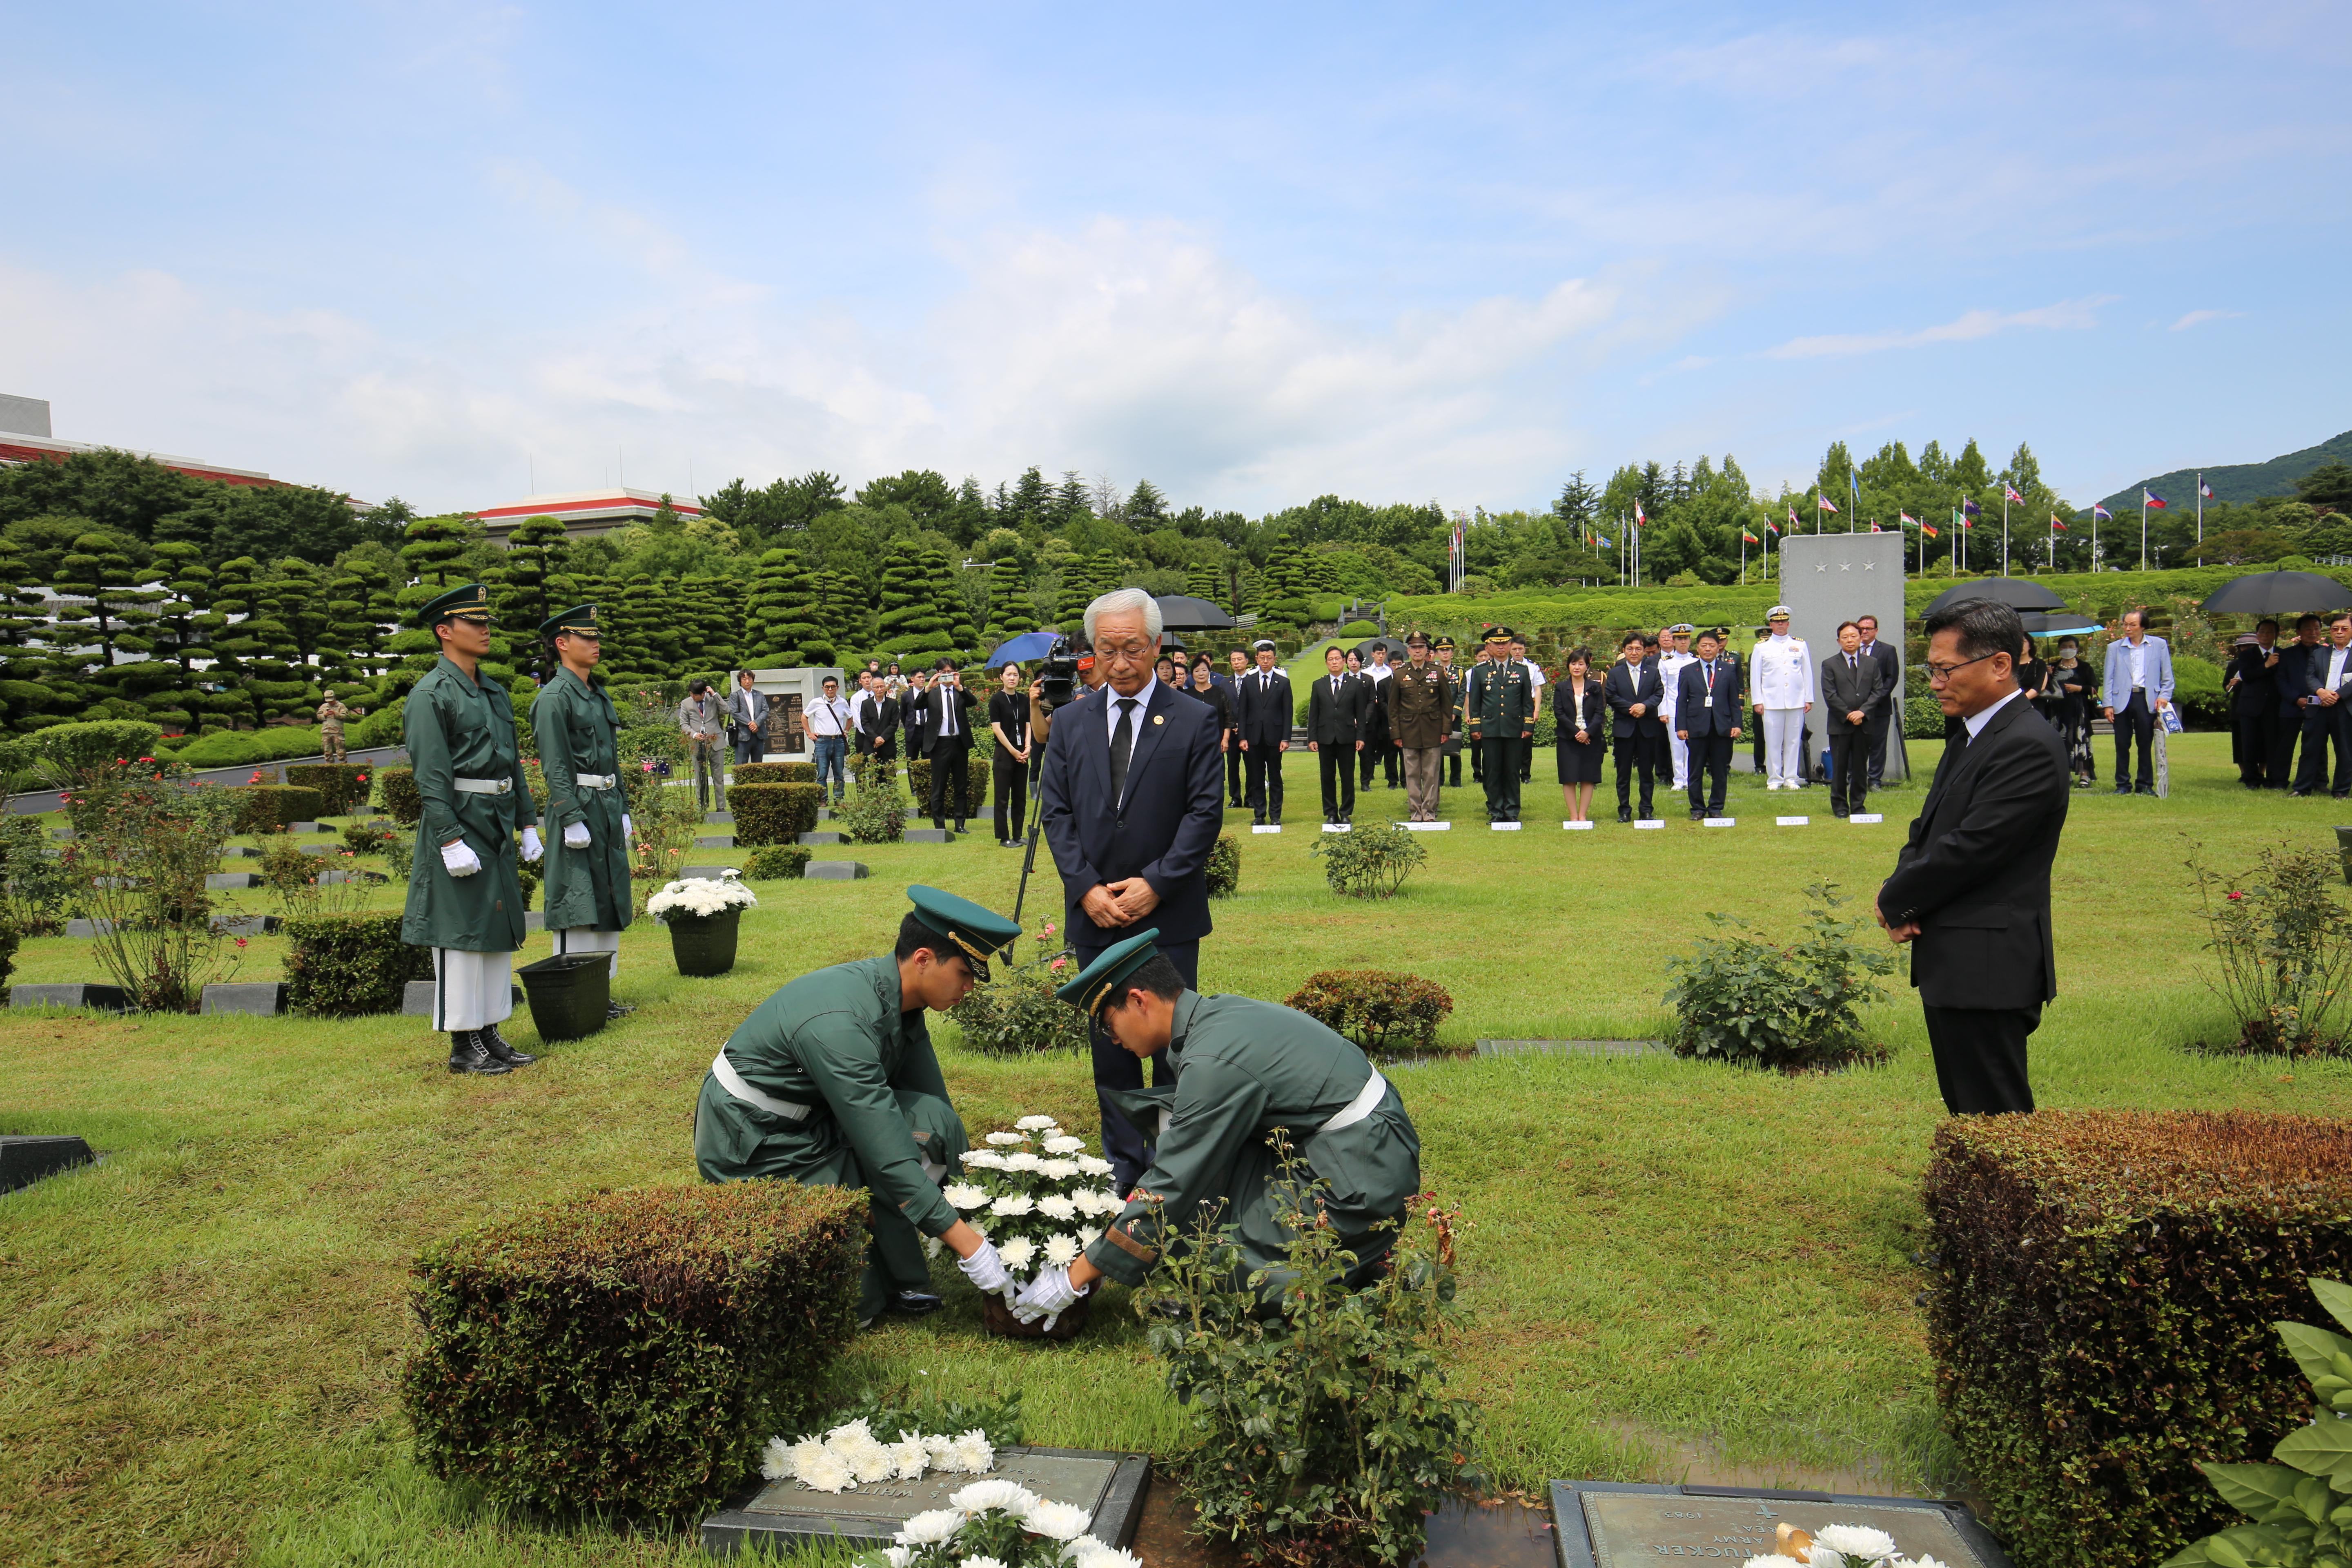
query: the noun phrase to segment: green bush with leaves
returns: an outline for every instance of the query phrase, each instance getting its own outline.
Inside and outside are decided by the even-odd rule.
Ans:
[[[22,935],[61,935],[65,921],[78,907],[79,883],[71,867],[50,846],[46,818],[29,814],[0,812],[0,921]]]
[[[816,826],[816,813],[824,801],[824,787],[814,783],[738,783],[726,789],[726,805],[733,818],[734,837],[738,847],[790,844]]]
[[[1323,861],[1327,882],[1334,890],[1349,897],[1384,900],[1396,896],[1406,878],[1428,858],[1419,836],[1395,824],[1371,823],[1358,825],[1346,833],[1319,834],[1309,853]]]
[[[866,1239],[867,1199],[856,1190],[757,1181],[596,1194],[525,1211],[425,1248],[415,1263],[412,1301],[425,1341],[402,1374],[402,1395],[422,1463],[438,1477],[476,1480],[493,1502],[578,1516],[593,1510],[674,1520],[714,1504],[751,1475],[761,1447],[804,1415],[825,1366],[855,1335],[856,1283]]]
[[[992,966],[993,977],[988,984],[977,985],[949,1011],[969,1047],[990,1056],[1011,1057],[1056,1050],[1080,1051],[1089,1047],[1087,1016],[1055,997],[1055,990],[1076,973],[1075,960],[1062,954],[1055,940],[1055,926],[1050,922],[1034,938],[1037,951],[1026,963],[999,963]]]
[[[116,760],[85,769],[67,795],[78,829],[62,858],[79,885],[79,900],[100,924],[90,947],[100,968],[144,1011],[194,1012],[205,984],[228,979],[236,969],[237,958],[211,921],[213,902],[205,879],[218,868],[239,792],[190,783],[178,764]]]
[[[733,764],[730,771],[735,783],[811,784],[817,782],[814,762],[784,762],[781,763],[756,763]]]
[[[116,762],[154,762],[162,733],[161,726],[146,721],[112,720],[49,725],[30,734],[23,743],[31,759],[56,784],[67,787],[93,770]]]
[[[285,921],[279,929],[289,943],[283,966],[289,986],[288,1005],[293,1012],[327,1016],[351,1016],[400,1012],[409,981],[432,978],[430,950],[410,946],[402,940],[399,912],[306,914]]]
[[[235,831],[241,834],[262,835],[281,832],[296,821],[314,821],[321,815],[322,798],[320,790],[290,785],[248,784],[231,787],[226,793],[235,803]]]
[[[806,867],[813,857],[813,851],[805,845],[762,845],[752,850],[743,865],[741,875],[745,880],[798,880],[803,878]]]
[[[836,807],[833,822],[856,843],[891,843],[902,841],[907,819],[907,801],[885,765],[869,759],[861,759],[853,769],[854,788],[843,804]]]
[[[991,770],[982,753],[976,752],[968,764],[966,777],[966,810],[959,814],[952,809],[952,802],[946,802],[948,817],[969,820],[982,816],[986,807]],[[914,804],[913,809],[919,815],[928,811],[932,779],[931,763],[929,758],[914,758],[908,763],[908,782]]]
[[[1424,1052],[1435,1050],[1437,1026],[1454,1011],[1451,994],[1435,983],[1407,973],[1374,970],[1324,971],[1310,975],[1300,989],[1286,999],[1285,1005],[1317,1019],[1333,1031],[1351,1038],[1369,1053]]]
[[[1894,955],[1867,942],[1858,923],[1840,920],[1835,912],[1845,901],[1824,881],[1805,889],[1811,908],[1802,938],[1785,946],[1755,938],[1745,923],[1710,910],[1707,919],[1741,934],[1699,940],[1692,952],[1667,958],[1675,977],[1664,999],[1677,1015],[1667,1043],[1680,1056],[1790,1070],[1885,1060],[1888,1047],[1866,1041],[1857,1009],[1882,994],[1872,977],[1894,970]]]
[[[2219,1048],[2243,1053],[2296,1056],[2352,1054],[2340,1025],[2346,985],[2352,981],[2352,915],[2342,901],[2342,874],[2336,854],[2323,850],[2282,848],[2263,852],[2255,867],[2231,879],[2213,874],[2194,856],[2189,863],[2208,931],[2207,947],[2219,960],[2219,979],[2209,982],[2230,1007],[2239,1025],[2238,1037]]]
[[[287,784],[315,789],[320,795],[322,816],[346,815],[366,803],[374,769],[364,763],[314,763],[288,766],[284,771]]]
[[[1434,1256],[1395,1237],[1386,1268],[1365,1268],[1314,1208],[1315,1173],[1285,1149],[1286,1190],[1299,1194],[1299,1205],[1282,1217],[1292,1237],[1278,1282],[1265,1269],[1240,1279],[1241,1254],[1230,1233],[1205,1224],[1169,1251],[1135,1298],[1151,1348],[1169,1367],[1168,1385],[1187,1412],[1195,1444],[1179,1461],[1178,1484],[1198,1510],[1197,1534],[1234,1547],[1246,1562],[1288,1568],[1332,1568],[1370,1563],[1400,1568],[1421,1554],[1428,1515],[1480,1479],[1475,1464],[1483,1424],[1476,1405],[1447,1387],[1445,1339],[1460,1328],[1452,1264],[1452,1215],[1426,1207],[1439,1237]],[[1272,1314],[1258,1287],[1279,1284]]]
[[[382,768],[375,776],[374,805],[401,826],[414,828],[421,819],[422,810],[421,795],[415,784],[413,769],[405,767]]]
[[[1211,898],[1230,897],[1237,891],[1241,876],[1241,859],[1236,837],[1230,833],[1220,833],[1203,865],[1207,896]]]

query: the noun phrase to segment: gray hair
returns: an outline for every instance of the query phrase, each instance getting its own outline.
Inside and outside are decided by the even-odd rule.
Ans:
[[[1137,614],[1141,616],[1147,634],[1155,640],[1163,633],[1163,616],[1157,601],[1142,589],[1130,587],[1114,590],[1098,596],[1087,605],[1084,615],[1084,629],[1089,641],[1094,641],[1097,618],[1106,614],[1116,616]]]

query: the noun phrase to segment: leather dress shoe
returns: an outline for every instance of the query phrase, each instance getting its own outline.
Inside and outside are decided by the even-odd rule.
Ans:
[[[1693,809],[1688,813],[1690,820],[1700,821],[1704,819],[1705,814],[1702,810]]]
[[[511,1072],[511,1067],[490,1053],[482,1041],[479,1032],[472,1030],[451,1031],[451,1050],[447,1066],[450,1072],[493,1076]]]
[[[1621,806],[1618,811],[1618,821],[1622,824],[1626,824],[1634,820],[1630,807]]]
[[[623,1004],[608,1000],[607,1021],[614,1021],[631,1015],[636,1010],[635,1005]]]
[[[968,830],[965,821],[961,819],[954,822],[952,830],[960,836],[966,834]]]
[[[483,1046],[492,1057],[510,1067],[518,1067],[534,1062],[537,1058],[534,1055],[516,1050],[499,1036],[496,1024],[485,1026],[478,1033]]]
[[[922,1316],[940,1310],[944,1303],[941,1296],[927,1290],[898,1289],[893,1292],[889,1310],[905,1315]]]
[[[2118,795],[2127,795],[2133,793],[2132,787],[2127,784],[2119,784],[2113,792]]]

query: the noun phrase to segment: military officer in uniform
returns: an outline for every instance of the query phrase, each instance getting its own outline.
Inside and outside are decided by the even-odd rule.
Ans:
[[[551,617],[539,626],[561,667],[534,700],[531,716],[547,788],[550,827],[559,835],[545,873],[545,919],[557,954],[601,952],[612,953],[610,973],[617,978],[620,935],[632,918],[629,846],[633,832],[616,759],[617,713],[607,693],[589,679],[602,655],[595,605],[586,604]],[[613,1001],[607,1016],[617,1018],[633,1010]]]
[[[1454,668],[1456,646],[1450,635],[1438,637],[1432,646],[1433,662],[1450,682],[1451,704],[1446,721],[1443,749],[1448,773],[1446,784],[1457,788],[1462,785],[1462,682]]]
[[[1148,931],[1109,948],[1056,994],[1096,1017],[1122,1047],[1140,1058],[1160,1057],[1163,1083],[1120,1096],[1130,1116],[1158,1125],[1153,1160],[1118,1219],[1072,1265],[1044,1268],[1013,1305],[1024,1321],[1061,1312],[1106,1276],[1132,1287],[1204,1220],[1233,1226],[1243,1257],[1230,1287],[1239,1290],[1258,1268],[1272,1270],[1259,1289],[1269,1303],[1279,1297],[1290,1231],[1283,1218],[1281,1156],[1268,1136],[1281,1130],[1313,1184],[1301,1198],[1328,1219],[1357,1259],[1349,1282],[1369,1284],[1384,1267],[1408,1202],[1421,1189],[1418,1136],[1396,1091],[1355,1045],[1301,1012],[1238,995],[1203,996],[1190,989],[1155,947],[1157,931]]]
[[[446,592],[421,606],[416,619],[437,638],[441,657],[406,697],[403,734],[422,805],[402,927],[403,942],[432,950],[435,973],[434,1028],[450,1034],[449,1070],[497,1076],[535,1059],[505,1043],[496,1026],[512,1015],[512,955],[523,943],[525,921],[516,857],[518,838],[523,860],[537,861],[542,854],[533,804],[523,774],[511,702],[503,688],[479,672],[490,647],[491,611],[482,584],[469,584]]]
[[[1408,663],[1391,676],[1381,688],[1388,721],[1388,737],[1401,753],[1408,798],[1408,821],[1436,822],[1440,795],[1441,751],[1455,710],[1456,697],[1448,672],[1431,660],[1428,637],[1418,630],[1408,637]]]
[[[1506,657],[1515,635],[1507,627],[1494,627],[1485,636],[1483,649],[1488,659],[1473,667],[1466,684],[1464,706],[1471,743],[1481,751],[1489,822],[1519,821],[1519,755],[1532,736],[1533,692],[1525,667]]]
[[[1803,789],[1812,769],[1804,754],[1806,718],[1814,703],[1815,668],[1806,643],[1790,635],[1791,611],[1783,604],[1769,610],[1767,637],[1757,646],[1749,666],[1749,694],[1761,722],[1768,790]]]
[[[1020,935],[1019,926],[970,901],[929,887],[914,886],[893,952],[813,971],[776,991],[734,1031],[714,1059],[699,1090],[693,1137],[698,1170],[707,1181],[780,1178],[810,1185],[862,1186],[872,1194],[872,1239],[860,1283],[860,1321],[869,1324],[887,1310],[919,1315],[937,1310],[942,1300],[931,1290],[923,1237],[940,1239],[978,1289],[1010,1293],[1011,1277],[988,1238],[957,1215],[941,1193],[940,1178],[959,1167],[968,1133],[950,1101],[923,1016],[925,1008],[944,1013],[989,975],[989,960]]]

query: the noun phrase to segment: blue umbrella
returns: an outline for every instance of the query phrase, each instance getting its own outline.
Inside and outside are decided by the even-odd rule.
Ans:
[[[985,662],[988,668],[1000,669],[1008,662],[1026,662],[1043,659],[1050,651],[1057,633],[1051,631],[1039,631],[1018,636],[1002,644],[992,652]]]

